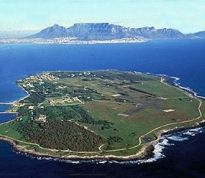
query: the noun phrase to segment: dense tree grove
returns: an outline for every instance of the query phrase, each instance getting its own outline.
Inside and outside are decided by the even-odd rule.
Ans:
[[[37,107],[34,108],[34,111],[30,111],[27,106],[22,107],[18,110],[19,116],[21,120],[17,122],[17,129],[25,139],[30,142],[37,143],[43,147],[50,148],[61,149],[59,150],[69,149],[77,151],[95,150],[98,149],[99,145],[104,142],[103,138],[78,125],[74,122],[84,123],[98,125],[103,129],[110,128],[112,124],[106,121],[102,120],[97,121],[90,116],[82,107],[78,105],[72,106],[49,106],[40,109]],[[46,122],[37,121],[41,114],[46,116]]]
[[[56,119],[51,119],[44,123],[39,123],[32,120],[26,120],[23,124],[19,124],[18,126],[18,130],[23,136],[26,140],[30,142],[37,143],[43,147],[47,148],[51,148],[55,149],[64,150],[70,149],[74,151],[85,151],[89,150],[92,151],[97,150],[100,145],[103,144],[103,138],[95,134],[72,122],[68,121],[63,121]]]

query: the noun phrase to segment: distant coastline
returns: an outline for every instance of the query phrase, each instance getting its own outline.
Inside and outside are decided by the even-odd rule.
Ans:
[[[66,44],[71,45],[86,44],[90,45],[95,44],[112,44],[129,43],[140,43],[149,41],[148,39],[138,38],[124,38],[120,39],[102,40],[77,40],[69,38],[56,38],[48,39],[38,38],[34,38],[24,39],[19,38],[15,39],[0,39],[0,44]]]
[[[129,43],[134,43],[145,42],[149,40],[156,40],[179,39],[205,39],[205,31],[201,31],[199,32],[186,34],[176,29],[168,28],[164,28],[158,29],[154,27],[150,27],[132,28],[113,24],[107,23],[77,23],[67,28],[66,27],[55,24],[44,29],[36,33],[28,35],[25,34],[25,36],[20,38],[10,37],[10,38],[2,34],[0,38],[0,44],[23,44],[21,43],[28,44],[96,44]]]

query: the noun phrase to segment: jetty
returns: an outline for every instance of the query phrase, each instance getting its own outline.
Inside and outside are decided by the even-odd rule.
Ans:
[[[0,105],[9,105],[13,104],[13,102],[0,102]]]

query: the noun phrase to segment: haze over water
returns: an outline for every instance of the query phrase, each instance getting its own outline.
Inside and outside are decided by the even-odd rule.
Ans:
[[[15,81],[31,74],[35,74],[43,71],[60,70],[89,70],[112,69],[146,72],[158,74],[164,74],[181,78],[181,85],[191,88],[201,96],[205,96],[205,40],[173,40],[171,41],[158,41],[135,44],[83,45],[0,45],[0,102],[7,102],[15,100],[25,95],[23,91],[17,87]],[[205,138],[205,132],[203,128],[201,130],[193,131],[192,134],[177,133],[174,137],[165,138],[172,146],[165,144],[163,153],[165,157],[153,163],[137,164],[127,164],[121,165],[112,163],[98,164],[88,163],[74,164],[50,160],[39,160],[15,153],[8,144],[4,142],[0,142],[0,177],[7,178],[13,177],[16,178],[26,178],[30,177],[41,178],[87,177],[117,177],[121,176],[150,178],[151,177],[184,177],[188,178],[201,177],[205,177],[205,145],[203,141]],[[9,115],[0,115],[0,123],[10,119]],[[4,110],[6,106],[0,106],[0,111]]]

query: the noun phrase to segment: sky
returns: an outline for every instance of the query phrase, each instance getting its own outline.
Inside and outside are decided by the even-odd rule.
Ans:
[[[0,0],[0,31],[8,31],[39,30],[52,25],[57,24],[68,27],[76,23],[99,22],[106,22],[131,27],[136,27],[153,26],[157,28],[171,28],[178,29],[183,32],[187,33],[205,30],[205,0]]]

